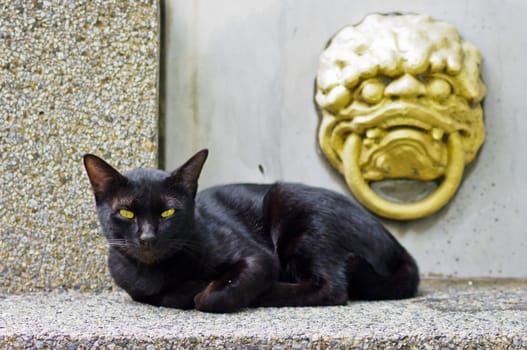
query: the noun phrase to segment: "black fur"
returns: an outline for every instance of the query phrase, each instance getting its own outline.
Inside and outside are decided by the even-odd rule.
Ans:
[[[100,223],[109,243],[109,269],[116,283],[128,292],[134,300],[155,305],[215,312],[233,312],[249,306],[295,306],[344,304],[350,299],[395,299],[415,296],[419,281],[418,269],[412,257],[375,218],[342,195],[324,189],[289,183],[277,183],[269,185],[237,184],[214,187],[197,193],[197,181],[208,152],[203,149],[173,173],[152,169],[137,169],[123,175],[95,155],[85,155],[84,161],[95,195]],[[125,208],[135,213],[133,220],[119,216],[119,210]],[[174,207],[175,215],[161,219],[160,213]]]

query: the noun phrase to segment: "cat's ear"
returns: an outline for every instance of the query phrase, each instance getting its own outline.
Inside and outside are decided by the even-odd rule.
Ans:
[[[117,187],[124,184],[126,180],[124,176],[102,159],[92,154],[85,154],[83,158],[85,167],[96,198],[101,198],[108,194]]]
[[[198,184],[198,180],[203,166],[208,155],[208,149],[203,149],[190,158],[187,162],[171,173],[170,180],[173,184],[182,186],[192,193],[192,195],[196,195]]]

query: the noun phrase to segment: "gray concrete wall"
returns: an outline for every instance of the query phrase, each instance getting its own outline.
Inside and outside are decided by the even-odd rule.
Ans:
[[[76,1],[4,1],[0,7],[0,293],[65,288],[96,290],[110,288],[111,282],[106,267],[106,241],[99,233],[93,197],[82,163],[82,154],[89,152],[105,157],[109,162],[122,169],[140,166],[155,166],[157,158],[157,88],[159,45],[159,21],[157,1],[112,2]]]
[[[265,182],[277,180],[299,181],[349,193],[340,176],[333,171],[319,152],[315,137],[318,119],[312,100],[314,79],[320,54],[329,38],[343,26],[356,23],[369,13],[395,11],[425,13],[455,25],[463,37],[478,46],[483,56],[482,75],[489,89],[484,104],[487,139],[477,161],[467,169],[461,189],[449,205],[432,217],[407,223],[386,222],[399,239],[416,256],[424,276],[483,277],[527,277],[527,221],[524,211],[527,194],[524,178],[527,162],[524,152],[527,142],[522,133],[527,127],[527,119],[523,117],[524,104],[523,89],[527,76],[524,59],[527,55],[527,28],[525,21],[527,2],[520,0],[415,1],[303,0],[245,0],[199,1],[167,0],[166,64],[167,83],[167,168],[174,168],[198,148],[210,147],[211,153],[201,180],[201,188],[220,183],[244,181]]]

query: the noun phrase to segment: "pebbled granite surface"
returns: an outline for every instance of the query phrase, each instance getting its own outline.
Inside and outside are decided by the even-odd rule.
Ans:
[[[433,349],[456,348],[479,349],[523,349],[527,347],[527,281],[503,281],[425,280],[422,284],[419,296],[409,300],[369,302],[351,302],[345,307],[265,308],[248,310],[235,314],[212,314],[153,307],[132,302],[126,294],[119,292],[85,293],[77,291],[5,295],[0,298],[0,348],[55,348],[74,349],[79,348],[124,349],[213,348],[236,349],[248,348],[293,349]]]
[[[158,110],[157,93],[159,42],[159,1],[15,0],[1,2],[0,11],[0,292],[23,292],[64,288],[96,291],[110,288],[111,282],[106,269],[106,248],[104,240],[98,233],[94,201],[82,164],[81,156],[89,151],[105,157],[113,164],[124,169],[156,165]]]

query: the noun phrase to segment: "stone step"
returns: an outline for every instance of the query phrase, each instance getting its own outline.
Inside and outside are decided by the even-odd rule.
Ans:
[[[0,349],[53,348],[76,349],[104,348],[108,349],[133,348],[149,349],[200,348],[342,349],[347,348],[371,349],[378,348],[386,349],[415,348],[435,349],[454,348],[523,349],[527,347],[527,281],[490,281],[424,280],[418,297],[406,300],[366,302],[350,302],[347,306],[331,307],[272,308],[249,309],[235,314],[213,314],[156,307],[135,303],[123,292],[88,293],[72,291],[8,294],[0,297]]]

